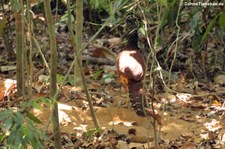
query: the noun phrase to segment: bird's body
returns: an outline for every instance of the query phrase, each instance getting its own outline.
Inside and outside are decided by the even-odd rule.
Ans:
[[[133,50],[131,51],[125,51],[127,50],[120,52],[118,56],[117,63],[117,67],[121,75],[125,77],[130,80],[140,81],[143,80],[145,73],[145,62],[144,58],[142,54],[138,52]]]
[[[135,33],[130,36],[127,45],[122,52],[119,53],[117,59],[117,68],[120,78],[124,79],[123,84],[125,81],[125,86],[127,86],[130,100],[132,108],[134,109],[139,116],[145,116],[144,107],[146,107],[146,102],[144,98],[142,96],[142,89],[143,85],[142,80],[143,80],[145,76],[146,70],[145,60],[143,55],[137,45],[137,37],[138,37],[137,33]]]

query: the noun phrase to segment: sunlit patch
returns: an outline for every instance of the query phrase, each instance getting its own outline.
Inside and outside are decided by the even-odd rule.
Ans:
[[[220,122],[215,119],[211,119],[213,120],[210,122],[206,122],[204,125],[208,130],[213,132],[220,129],[221,128],[223,127],[221,126]]]
[[[207,133],[202,133],[204,134],[200,134],[200,137],[203,139],[209,139],[209,134]]]
[[[179,93],[175,95],[177,96],[176,97],[182,101],[186,103],[189,99],[190,101],[190,98],[193,96],[191,94],[183,93]]]
[[[15,92],[16,84],[16,80],[8,79],[5,80],[5,81],[1,83],[0,81],[0,99],[1,101],[4,97],[9,96],[9,94],[13,92],[14,90]]]
[[[59,110],[59,123],[63,125],[63,126],[67,126],[71,121],[72,123],[72,121],[68,115],[69,114],[67,114],[63,111]]]
[[[59,110],[69,110],[67,111],[72,110],[73,110],[73,107],[65,104],[59,103],[58,102],[58,106]]]
[[[125,126],[129,127],[133,126],[136,122],[132,121],[134,122],[130,121],[111,121],[107,124],[110,125],[117,125],[121,124]]]
[[[122,121],[111,121],[107,124],[112,125],[117,125],[122,123]]]
[[[6,89],[9,89],[14,83],[15,85],[17,81],[15,80],[10,79],[6,79],[4,82]]]
[[[78,137],[83,135],[83,132],[87,132],[87,126],[89,125],[86,125],[82,124],[78,126],[73,128],[73,129],[77,131],[76,134]]]
[[[166,112],[164,112],[163,115],[165,116],[170,115]]]
[[[178,130],[182,130],[183,129],[183,125],[179,125],[175,123],[170,123],[170,124],[162,128],[163,131],[169,131],[174,129]]]
[[[40,116],[38,115],[42,114],[42,110],[38,109],[34,108],[36,109],[33,109],[33,112],[35,116]]]
[[[61,123],[64,127],[65,126],[72,122],[72,121],[68,114],[63,111],[63,110],[70,111],[76,109],[75,107],[67,105],[67,104],[58,103],[59,115],[59,119],[60,125]]]

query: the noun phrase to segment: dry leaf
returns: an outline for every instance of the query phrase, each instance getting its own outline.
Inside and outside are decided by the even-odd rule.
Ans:
[[[221,85],[225,84],[225,75],[223,74],[219,75],[217,75],[214,79],[215,82]]]
[[[7,79],[4,81],[0,82],[0,87],[1,85],[0,90],[0,99],[1,101],[4,97],[9,96],[10,93],[15,90],[16,86],[16,81],[15,80]]]
[[[122,44],[122,39],[120,38],[115,37],[115,38],[108,39],[108,41],[110,44],[109,48],[112,48],[118,45]]]
[[[117,145],[115,146],[119,149],[127,149],[128,147],[128,146],[127,142],[119,140]]]
[[[186,143],[183,145],[182,146],[180,149],[196,149],[196,145],[193,143],[188,143],[190,142]]]
[[[189,101],[192,96],[191,94],[182,93],[178,93],[177,95],[176,93],[176,96],[179,100],[184,102],[187,103],[188,101],[188,99]]]
[[[12,70],[16,70],[16,66],[9,65],[7,66],[1,66],[0,68],[1,72],[12,71]]]
[[[190,105],[191,108],[197,110],[204,109],[205,107],[206,106],[202,104],[204,103],[194,102],[193,104],[193,101]]]
[[[214,100],[211,102],[211,106],[213,106],[220,107],[221,105],[221,104],[218,100]]]
[[[107,58],[113,60],[117,59],[116,58],[116,54],[114,53],[109,49],[102,47],[96,47],[92,52],[91,56],[96,57],[103,58]]]
[[[145,107],[146,114],[149,115],[155,119],[159,125],[162,125],[162,118],[156,110],[154,110],[154,113],[152,109],[146,108]]]

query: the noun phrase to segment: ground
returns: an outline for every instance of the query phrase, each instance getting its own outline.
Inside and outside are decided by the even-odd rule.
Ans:
[[[126,147],[130,148],[134,147],[147,148],[149,144],[154,149],[154,128],[152,124],[153,120],[152,118],[141,117],[137,116],[135,112],[124,104],[127,97],[128,97],[126,92],[122,87],[121,89],[115,88],[110,84],[106,84],[100,87],[100,82],[95,81],[88,85],[91,88],[98,88],[91,95],[97,97],[94,93],[99,93],[102,95],[106,95],[99,98],[95,98],[94,105],[98,103],[105,106],[95,106],[95,110],[98,121],[104,132],[104,137],[100,137],[92,138],[91,141],[87,139],[85,141],[84,133],[90,133],[94,126],[89,110],[86,99],[82,98],[86,96],[76,88],[68,86],[64,88],[63,94],[68,97],[62,96],[59,100],[59,111],[60,123],[62,134],[72,135],[76,134],[76,137],[83,140],[83,147],[92,146],[98,146],[98,143],[94,145],[94,142],[106,142],[110,138],[116,139],[115,144],[116,147],[121,149]],[[224,118],[224,109],[219,99],[212,95],[200,97],[202,96],[195,97],[190,94],[181,93],[177,94],[162,93],[155,95],[159,102],[154,104],[162,119],[162,126],[156,124],[157,135],[157,139],[160,148],[223,148],[225,139]],[[34,111],[35,115],[39,117],[45,124],[48,123],[50,111],[48,107],[45,107],[43,111]],[[120,135],[124,135],[121,140]],[[103,99],[108,97],[111,99]],[[51,127],[49,127],[49,131],[51,131]]]

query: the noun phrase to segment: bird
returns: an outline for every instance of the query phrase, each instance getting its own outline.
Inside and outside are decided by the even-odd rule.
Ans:
[[[137,115],[140,116],[145,117],[146,115],[145,109],[147,106],[146,100],[143,95],[143,80],[145,76],[146,72],[146,64],[144,56],[141,51],[138,47],[138,31],[134,31],[132,34],[131,32],[128,38],[128,41],[124,49],[118,54],[116,62],[116,65],[120,80],[127,88],[131,105],[131,107],[135,110]]]

